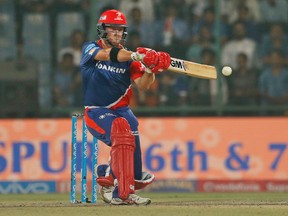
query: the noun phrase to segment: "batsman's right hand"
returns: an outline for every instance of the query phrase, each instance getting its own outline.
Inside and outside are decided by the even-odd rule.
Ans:
[[[170,66],[171,62],[171,57],[168,53],[164,52],[158,52],[159,59],[157,64],[152,68],[150,68],[153,74],[154,73],[160,73],[166,70]]]
[[[139,61],[140,60],[146,67],[150,69],[152,73],[159,73],[165,70],[169,67],[171,62],[171,58],[169,54],[165,52],[156,52],[155,50],[147,48],[142,47],[138,47],[136,52],[135,53],[132,57],[134,57],[132,59],[134,60],[134,58],[138,60]],[[140,59],[136,58],[135,57],[136,56],[141,57]]]

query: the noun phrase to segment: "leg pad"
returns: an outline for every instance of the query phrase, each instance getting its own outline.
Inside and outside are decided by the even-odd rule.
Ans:
[[[112,148],[111,151],[111,168],[114,175],[117,179],[118,183],[119,197],[122,199],[128,199],[129,195],[135,193],[134,172],[134,160],[135,142],[135,138],[132,133],[130,126],[126,119],[119,117],[114,120],[112,124],[111,133]]]

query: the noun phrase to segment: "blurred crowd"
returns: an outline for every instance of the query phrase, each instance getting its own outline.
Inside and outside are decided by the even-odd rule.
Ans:
[[[225,64],[233,68],[233,74],[229,77],[223,77],[219,72],[219,80],[207,80],[194,78],[167,72],[157,75],[157,81],[147,93],[135,91],[131,106],[135,107],[200,106],[216,106],[220,104],[226,106],[272,106],[288,105],[288,0],[147,0],[4,0],[0,0],[0,64],[6,61],[36,62],[39,69],[37,78],[38,88],[38,98],[40,108],[57,107],[77,107],[82,106],[81,77],[79,66],[82,43],[87,40],[97,40],[96,29],[96,24],[101,13],[105,10],[115,8],[121,11],[126,15],[128,22],[128,37],[126,45],[128,49],[135,50],[138,46],[150,47],[160,51],[167,51],[174,57],[216,66],[220,70]]]

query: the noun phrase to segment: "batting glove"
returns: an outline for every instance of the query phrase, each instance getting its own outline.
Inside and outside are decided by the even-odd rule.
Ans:
[[[157,73],[155,74],[159,73],[164,72],[162,71],[167,70],[171,63],[171,58],[169,54],[165,52],[158,52],[158,57],[159,55],[158,62],[154,67],[150,68],[152,72],[153,73]]]

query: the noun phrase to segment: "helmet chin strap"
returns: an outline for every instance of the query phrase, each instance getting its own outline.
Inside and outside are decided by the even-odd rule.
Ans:
[[[120,44],[121,44],[122,39],[121,41],[120,39],[120,43],[119,41],[118,45],[113,45],[108,38],[104,38],[106,39],[102,38],[106,41],[107,41],[108,44],[113,47],[116,47]]]
[[[123,37],[126,35],[124,34],[123,33],[122,37],[117,44],[117,45],[113,45],[113,43],[109,40],[107,30],[106,32],[106,27],[103,23],[102,25],[102,29],[103,27],[102,31],[101,36],[98,35],[100,38],[107,42],[110,46],[115,47],[119,46],[120,45],[122,45],[122,47],[125,43],[125,39]]]
[[[107,42],[110,46],[114,47],[115,45],[112,44],[108,38],[105,38],[107,39],[103,39],[106,41],[107,41]]]

